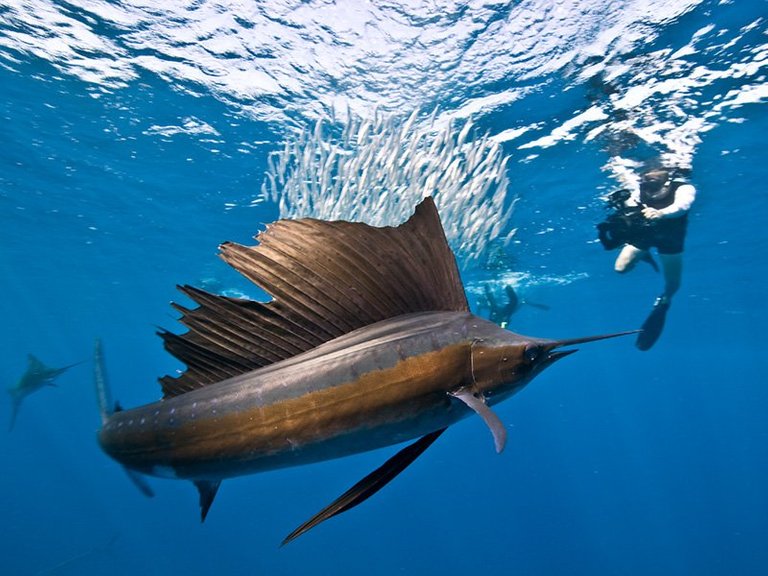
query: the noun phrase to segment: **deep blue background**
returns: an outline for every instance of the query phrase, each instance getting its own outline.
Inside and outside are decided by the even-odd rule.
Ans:
[[[5,574],[131,574],[383,574],[763,574],[768,563],[768,394],[765,343],[768,236],[765,149],[768,115],[762,103],[742,108],[743,122],[723,123],[705,134],[694,158],[694,181],[700,194],[691,217],[682,290],[675,299],[662,340],[648,353],[637,352],[628,338],[591,344],[541,375],[528,389],[496,410],[509,429],[509,445],[501,457],[494,454],[490,435],[477,417],[455,426],[398,480],[360,508],[331,521],[283,549],[276,548],[285,534],[392,454],[390,449],[332,462],[226,481],[204,526],[198,522],[197,495],[191,485],[153,479],[156,499],[144,499],[94,442],[98,421],[89,363],[61,376],[58,387],[27,398],[13,433],[0,435],[1,570]],[[216,259],[216,245],[225,240],[244,242],[278,214],[275,206],[245,207],[261,185],[268,155],[284,136],[279,128],[247,119],[215,99],[186,95],[151,76],[94,99],[92,89],[31,56],[0,72],[0,361],[0,380],[10,387],[24,371],[28,351],[54,367],[91,358],[94,338],[103,337],[114,394],[127,408],[159,397],[155,378],[179,367],[154,334],[157,326],[178,329],[169,301],[177,297],[174,286],[215,277],[225,285],[248,291],[248,284]],[[645,266],[622,278],[611,272],[613,255],[594,243],[594,225],[604,213],[598,196],[610,184],[600,168],[607,159],[595,144],[579,139],[545,150],[532,162],[508,143],[512,184],[520,199],[515,215],[514,268],[535,277],[572,278],[571,283],[533,282],[522,293],[551,307],[549,312],[523,307],[513,320],[514,331],[542,337],[572,337],[638,327],[660,289],[660,278]],[[493,133],[541,119],[544,101],[555,124],[583,105],[584,90],[576,84],[571,91],[534,96],[478,120]],[[222,134],[215,143],[185,135],[170,138],[144,133],[146,126],[172,124],[189,115],[204,118]],[[241,141],[266,143],[238,153]],[[487,277],[467,270],[468,285]],[[0,412],[10,413],[9,397],[1,398]]]

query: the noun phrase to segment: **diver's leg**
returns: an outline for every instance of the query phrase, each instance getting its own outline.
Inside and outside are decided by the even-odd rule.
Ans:
[[[636,345],[640,350],[648,350],[653,346],[660,336],[664,327],[667,312],[670,306],[672,296],[678,291],[681,282],[682,266],[682,253],[672,254],[660,254],[659,255],[662,266],[665,282],[664,292],[656,300],[650,314],[646,319],[637,338]]]
[[[614,266],[616,272],[622,273],[630,271],[641,258],[645,255],[647,251],[636,247],[630,244],[626,244],[619,253]]]
[[[663,295],[669,301],[678,290],[681,284],[682,270],[682,253],[675,254],[658,254],[662,265],[665,282],[665,287]]]

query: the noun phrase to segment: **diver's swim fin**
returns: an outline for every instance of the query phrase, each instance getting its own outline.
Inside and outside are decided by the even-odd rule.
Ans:
[[[660,336],[664,327],[667,312],[670,306],[669,301],[665,296],[658,298],[651,312],[644,322],[636,341],[636,347],[642,351],[647,351],[653,346]]]

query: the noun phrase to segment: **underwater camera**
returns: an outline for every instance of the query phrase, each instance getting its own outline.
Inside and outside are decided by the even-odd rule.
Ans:
[[[626,202],[631,196],[630,190],[626,188],[622,188],[620,189],[614,190],[607,194],[604,198],[608,205],[608,208],[615,210],[620,210],[626,207]]]
[[[642,233],[643,229],[647,225],[647,221],[642,215],[642,205],[627,205],[626,202],[631,196],[629,189],[619,189],[611,192],[605,197],[608,209],[613,211],[605,220],[597,225],[598,239],[606,250],[612,250],[625,244],[631,244]]]

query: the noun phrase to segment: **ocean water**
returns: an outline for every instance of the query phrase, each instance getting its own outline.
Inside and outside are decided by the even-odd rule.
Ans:
[[[85,361],[25,400],[13,431],[0,434],[0,570],[4,574],[412,574],[640,574],[759,575],[768,563],[768,363],[765,346],[768,246],[765,138],[768,128],[766,1],[695,1],[343,2],[116,2],[0,1],[0,382],[11,388],[25,371],[28,352],[54,367]],[[103,338],[113,394],[127,408],[159,399],[158,377],[182,368],[156,337],[157,327],[183,331],[169,302],[180,299],[177,283],[254,297],[264,296],[215,256],[225,239],[246,243],[268,222],[297,212],[302,184],[325,174],[318,160],[331,149],[348,153],[356,182],[318,187],[310,215],[332,207],[357,215],[378,200],[394,201],[367,215],[398,220],[425,191],[436,194],[471,299],[511,282],[522,297],[550,308],[520,307],[509,328],[535,337],[564,338],[638,328],[661,289],[662,279],[644,264],[624,277],[612,272],[614,254],[596,243],[595,225],[607,213],[601,197],[654,157],[688,170],[698,195],[690,216],[683,281],[660,341],[648,353],[635,350],[631,337],[590,344],[537,377],[523,392],[494,409],[510,432],[507,449],[498,456],[479,417],[456,424],[412,466],[375,497],[280,549],[282,537],[396,452],[394,447],[334,461],[224,481],[205,524],[200,525],[196,492],[191,484],[151,478],[156,498],[145,499],[95,442],[99,422],[90,363],[95,338]],[[472,150],[499,154],[483,173],[497,183],[472,191],[483,179],[467,173],[465,186],[406,181],[407,160],[388,173],[374,160],[414,133],[447,136],[422,151],[433,173],[459,149],[458,175]],[[262,188],[283,157],[294,184]],[[379,140],[361,136],[361,126],[380,127]],[[0,417],[10,417],[11,399],[3,394]],[[457,221],[462,205],[474,228]],[[464,146],[456,142],[469,121]]]

